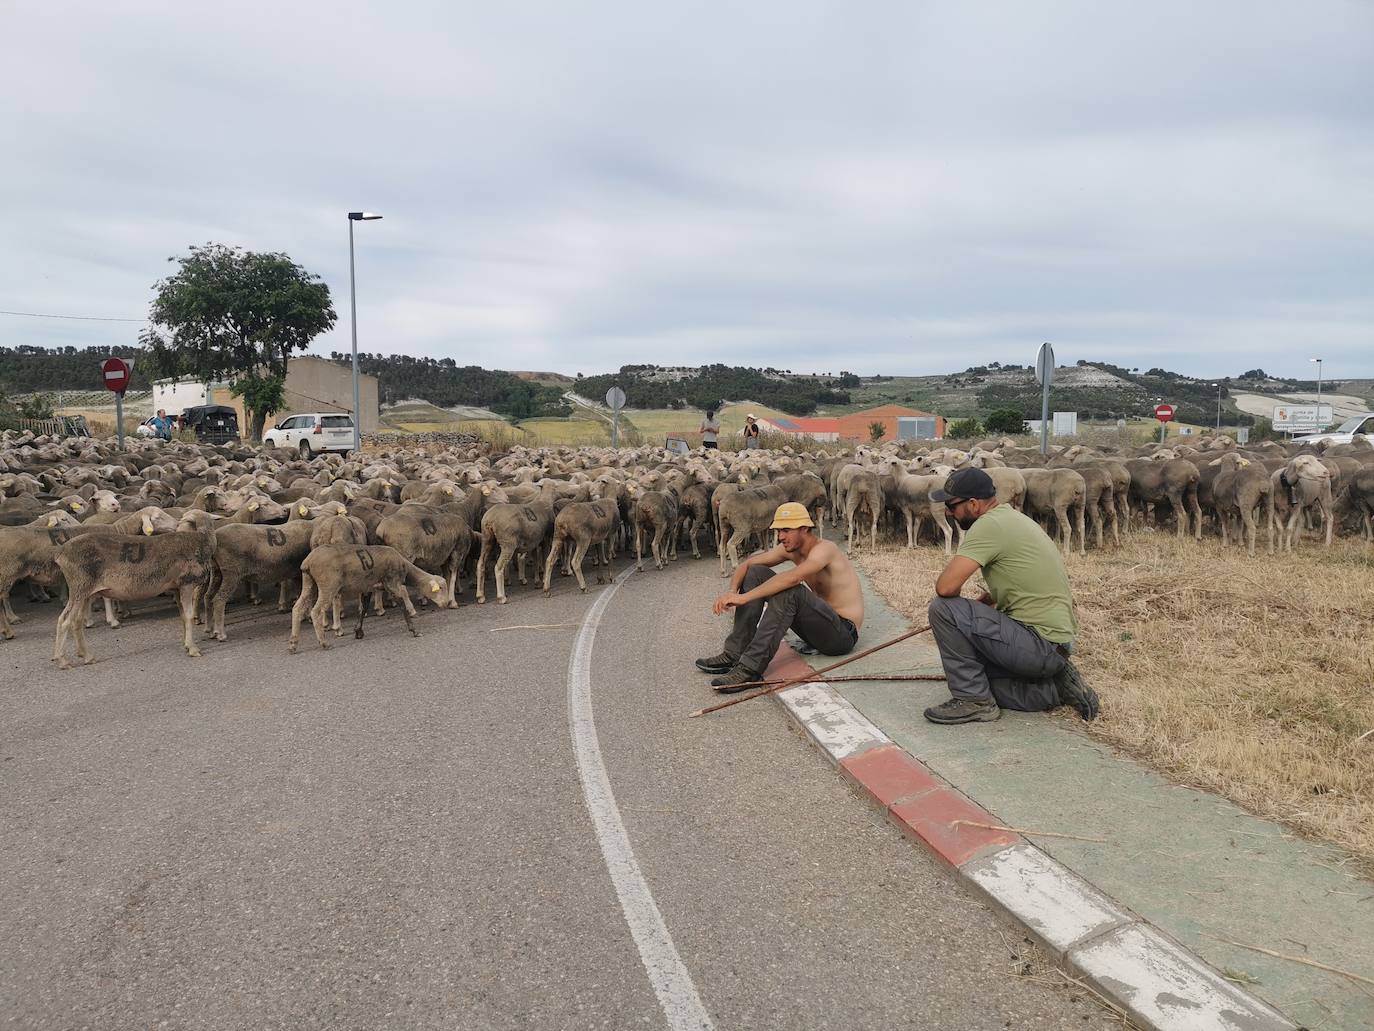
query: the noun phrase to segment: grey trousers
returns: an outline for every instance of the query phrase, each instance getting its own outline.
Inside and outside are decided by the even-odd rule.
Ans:
[[[737,658],[738,664],[756,674],[764,671],[776,653],[788,629],[792,629],[808,644],[827,655],[842,655],[851,652],[857,642],[858,632],[850,621],[838,615],[829,605],[806,586],[799,584],[762,600],[735,607],[733,628],[723,647],[726,653]],[[739,593],[746,593],[776,575],[768,567],[754,566],[747,570]]]
[[[963,598],[935,597],[928,607],[929,622],[938,647],[952,697],[976,701],[994,701],[1002,708],[1024,711],[1044,711],[1062,703],[1052,677],[1063,669],[1066,659],[1054,643],[989,605]]]

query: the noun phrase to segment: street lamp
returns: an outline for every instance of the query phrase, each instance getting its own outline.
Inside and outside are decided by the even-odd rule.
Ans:
[[[1324,428],[1321,421],[1321,415],[1320,411],[1321,403],[1322,373],[1322,363],[1323,359],[1319,357],[1309,358],[1309,362],[1313,362],[1317,364],[1317,417],[1316,421],[1319,429]]]
[[[356,320],[356,299],[353,222],[365,220],[380,220],[383,216],[379,214],[367,212],[349,212],[347,217],[349,222],[350,282],[351,316],[352,326],[352,374],[353,396],[354,450],[355,455],[361,451],[361,429],[360,384],[357,343]]]
[[[1219,382],[1210,384],[1217,387],[1217,406],[1216,429],[1219,434],[1221,423],[1222,384]]]

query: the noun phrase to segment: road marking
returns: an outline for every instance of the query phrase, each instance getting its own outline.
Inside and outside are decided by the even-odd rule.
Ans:
[[[602,758],[594,721],[591,693],[591,656],[598,625],[611,598],[635,570],[632,565],[602,591],[584,618],[570,661],[568,677],[569,721],[578,768],[586,802],[604,858],[627,923],[670,1029],[713,1029],[713,1024],[677,951],[650,890],[641,873],[618,810]]]

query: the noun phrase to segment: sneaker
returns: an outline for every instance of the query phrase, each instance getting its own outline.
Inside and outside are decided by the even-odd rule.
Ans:
[[[746,669],[739,665],[734,665],[728,672],[721,676],[714,677],[710,683],[720,694],[731,694],[750,689],[745,685],[756,685],[761,678],[759,674]]]
[[[1095,691],[1088,686],[1073,663],[1066,658],[1063,669],[1052,678],[1059,693],[1060,703],[1072,706],[1085,721],[1091,721],[1097,716],[1099,709],[1099,698]]]
[[[928,721],[939,724],[959,724],[971,722],[990,722],[1000,719],[1001,711],[995,702],[951,698],[945,702],[924,710],[924,716]]]
[[[725,652],[706,658],[699,658],[695,660],[696,667],[703,672],[717,675],[729,672],[735,666],[737,659]]]

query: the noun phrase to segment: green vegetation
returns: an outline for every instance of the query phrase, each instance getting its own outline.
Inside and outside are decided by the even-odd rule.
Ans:
[[[790,377],[784,370],[734,367],[715,363],[678,377],[654,365],[625,365],[618,373],[581,378],[577,383],[576,392],[598,403],[610,387],[619,386],[625,391],[627,409],[705,409],[719,406],[723,401],[748,399],[777,408],[791,415],[810,415],[821,405],[845,405],[851,398],[839,388],[859,386],[861,380],[851,372],[841,372],[838,377]]]
[[[0,347],[0,388],[11,394],[21,394],[43,391],[100,390],[103,386],[100,365],[105,359],[114,356],[135,359],[135,365],[130,387],[131,392],[151,389],[147,371],[142,362],[145,352],[142,348],[126,346],[73,347],[47,348],[31,345],[21,345],[14,347]]]
[[[517,419],[566,416],[570,410],[560,387],[518,377],[512,373],[473,366],[458,366],[452,357],[442,359],[359,353],[359,364],[361,372],[378,377],[381,403],[392,403],[412,398],[422,399],[440,407],[463,405],[488,408],[502,415]],[[333,352],[329,359],[342,364],[351,364],[351,355]]]
[[[1020,434],[1025,432],[1025,420],[1018,410],[1003,408],[991,412],[984,421],[984,427],[989,434],[999,434],[1003,433]]]
[[[945,437],[955,439],[970,439],[980,436],[983,432],[983,425],[975,418],[953,420],[947,424]]]
[[[877,444],[882,440],[886,433],[886,426],[880,421],[873,421],[868,426],[869,435],[872,443]]]
[[[154,374],[205,382],[229,379],[251,415],[251,437],[260,439],[266,416],[282,403],[287,363],[293,351],[304,351],[315,337],[333,327],[336,318],[327,284],[280,253],[257,253],[213,243],[191,248],[187,256],[169,259],[179,266],[175,273],[155,285],[156,295],[150,308],[150,327],[139,337],[148,350],[147,363]]]

